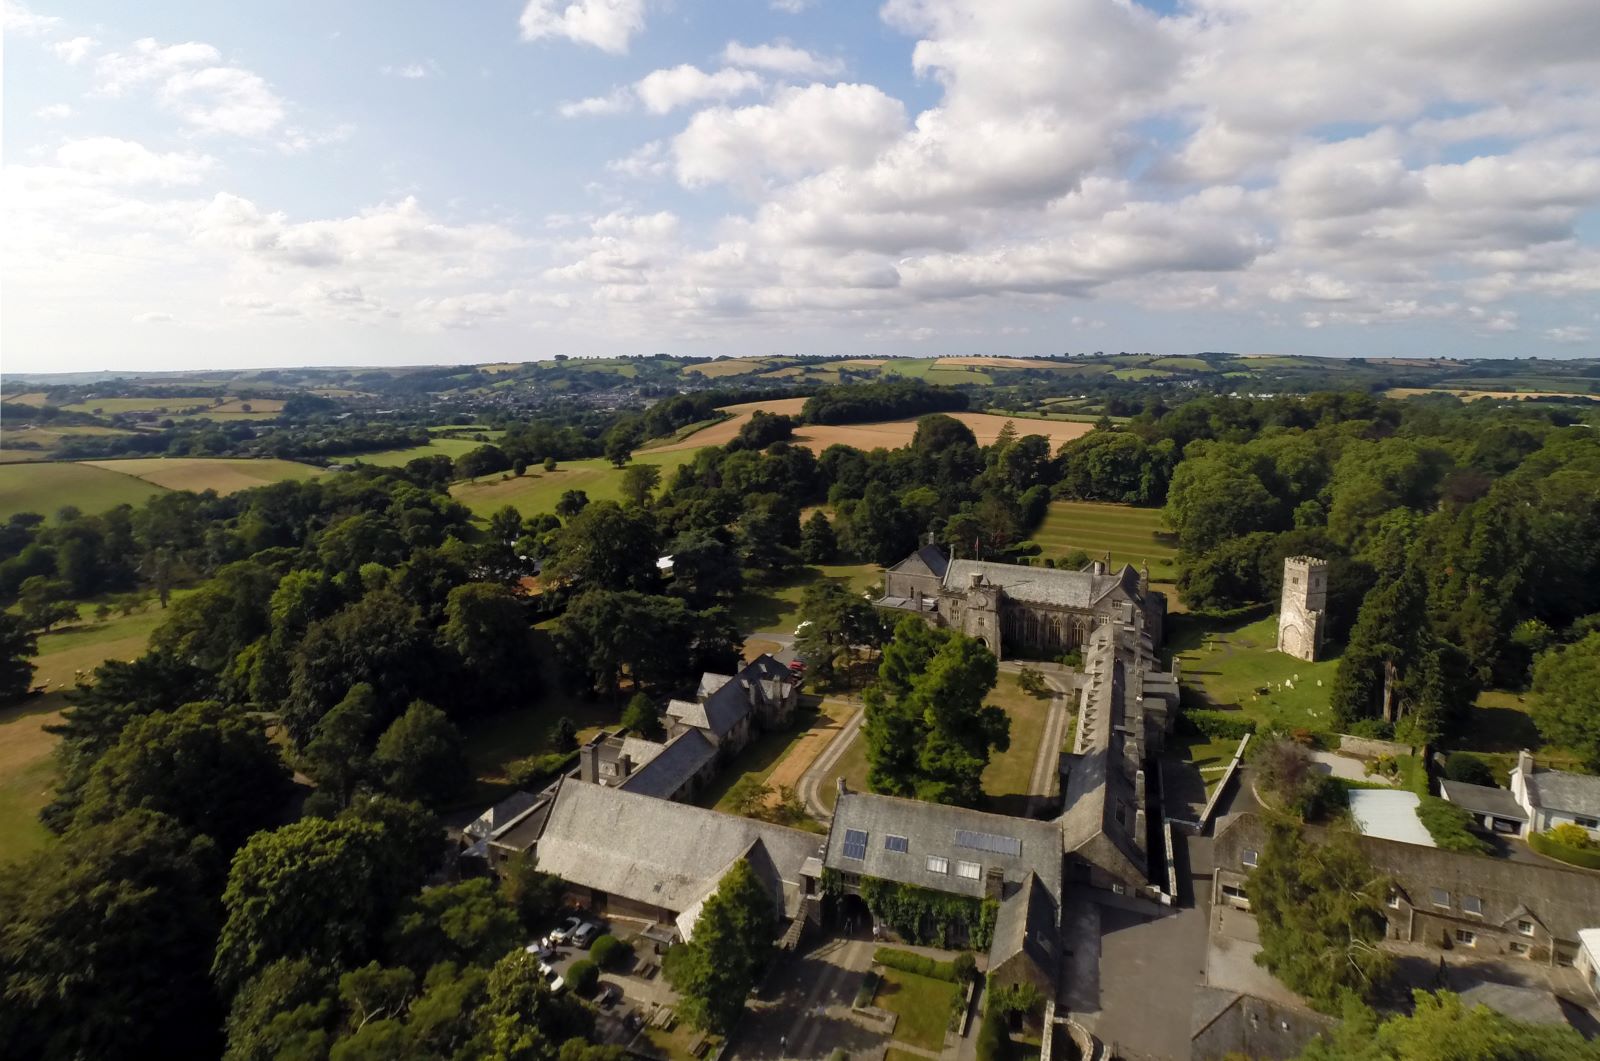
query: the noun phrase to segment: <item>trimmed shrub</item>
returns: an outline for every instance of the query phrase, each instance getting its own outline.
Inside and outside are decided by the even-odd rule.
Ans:
[[[976,1056],[979,1061],[1008,1061],[1011,1054],[1011,1044],[1004,1017],[994,1013],[986,1013],[983,1018],[976,1042]]]
[[[593,960],[584,959],[571,964],[565,976],[565,980],[575,993],[586,996],[592,994],[598,982],[600,968]]]
[[[870,1005],[875,996],[881,981],[881,977],[875,970],[868,970],[855,996],[854,1007],[861,1008]]]
[[[1581,850],[1589,850],[1596,846],[1585,828],[1574,823],[1563,823],[1552,827],[1549,831],[1550,838],[1565,847]]]
[[[1180,717],[1180,722],[1189,732],[1198,733],[1209,738],[1237,740],[1256,732],[1256,721],[1238,712],[1207,710],[1185,710]]]
[[[1529,846],[1538,853],[1567,863],[1589,869],[1600,870],[1600,849],[1571,847],[1562,843],[1549,833],[1535,833],[1528,836]]]
[[[590,948],[590,959],[602,967],[611,967],[616,964],[615,957],[616,949],[622,944],[617,938],[609,934],[602,934],[593,941]]]
[[[1417,812],[1418,817],[1438,847],[1450,851],[1487,854],[1490,850],[1488,844],[1470,830],[1472,816],[1461,807],[1434,796],[1423,796]]]
[[[977,974],[976,961],[972,954],[964,952],[955,957],[950,964],[957,978],[957,983],[975,979]]]
[[[874,962],[889,968],[954,983],[962,983],[962,977],[958,970],[957,962],[942,962],[923,955],[887,947],[878,947],[874,954]],[[971,964],[975,968],[975,962],[970,955],[963,955]]]

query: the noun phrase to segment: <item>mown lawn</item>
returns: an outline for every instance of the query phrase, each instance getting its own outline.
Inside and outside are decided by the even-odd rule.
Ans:
[[[1076,550],[1082,550],[1093,559],[1102,559],[1109,551],[1114,567],[1127,563],[1135,567],[1148,563],[1153,581],[1174,581],[1177,575],[1177,541],[1162,527],[1160,510],[1091,502],[1057,501],[1051,504],[1045,519],[1031,539],[1041,547],[1043,556],[1058,559]]]
[[[893,1039],[922,1049],[936,1051],[942,1049],[951,1009],[958,989],[954,983],[889,968],[880,968],[881,980],[873,1004],[896,1014],[898,1018]]]
[[[1519,749],[1533,750],[1542,766],[1586,772],[1580,757],[1565,749],[1546,745],[1531,716],[1531,695],[1505,690],[1486,690],[1480,693],[1468,714],[1461,734],[1451,749],[1468,751],[1488,764],[1501,785],[1507,785]]]
[[[837,801],[837,780],[842,777],[852,792],[864,792],[868,790],[867,782],[868,768],[865,739],[858,730],[855,738],[820,785],[817,795],[822,805],[831,812]]]
[[[1049,714],[1050,696],[1032,696],[1021,689],[1016,675],[1001,672],[995,688],[986,699],[986,703],[1001,707],[1011,719],[1010,745],[1007,751],[994,753],[982,777],[983,788],[990,800],[990,810],[1021,816],[1026,810],[1030,784]]]
[[[1231,624],[1207,625],[1195,620],[1175,621],[1169,633],[1169,645],[1175,658],[1182,660],[1182,674],[1185,684],[1198,690],[1211,709],[1238,709],[1264,725],[1290,730],[1302,728],[1329,733],[1332,723],[1328,701],[1337,667],[1337,649],[1329,651],[1330,658],[1311,664],[1276,651],[1277,619],[1275,614],[1255,621],[1241,620]]]
[[[746,632],[771,632],[791,634],[800,620],[800,603],[806,587],[824,578],[844,584],[847,589],[859,595],[882,583],[882,569],[873,564],[808,566],[784,582],[770,586],[749,586],[732,601],[731,610],[739,629]]]

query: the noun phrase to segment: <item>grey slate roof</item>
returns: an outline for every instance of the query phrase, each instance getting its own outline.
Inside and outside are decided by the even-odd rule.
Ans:
[[[924,570],[935,577],[943,578],[950,561],[944,549],[940,545],[926,544],[888,570],[892,571],[919,574]]]
[[[537,804],[539,796],[525,791],[517,791],[505,799],[495,804],[463,828],[463,834],[475,840],[485,839],[497,830],[501,829]]]
[[[658,752],[617,786],[630,792],[670,800],[717,755],[717,749],[699,730],[690,728],[684,731],[663,746],[657,745]]]
[[[682,913],[713,888],[724,870],[758,843],[776,876],[785,884],[785,911],[791,915],[799,900],[800,868],[820,845],[814,834],[568,778],[562,782],[537,847],[538,867],[573,884]]]
[[[944,589],[965,591],[973,574],[981,574],[986,582],[1000,586],[1008,596],[1020,602],[1080,608],[1088,608],[1124,583],[1126,576],[1133,575],[1133,595],[1137,597],[1137,576],[1127,565],[1118,573],[1095,574],[1092,570],[1075,571],[970,560],[951,560],[943,577]]]
[[[1002,902],[997,914],[989,961],[990,970],[1023,952],[1053,981],[1059,974],[1059,956],[1058,906],[1034,872],[1030,872],[1017,890]]]
[[[829,868],[976,898],[984,897],[987,870],[999,866],[1008,885],[1020,885],[1032,871],[1053,899],[1061,895],[1062,855],[1056,824],[889,796],[846,792],[838,797],[823,863]],[[1011,855],[956,845],[957,830],[1014,838],[1020,842],[1020,854]],[[846,858],[844,852],[846,832],[854,830],[867,833],[864,859]],[[957,861],[975,862],[981,867],[977,880],[957,875]],[[888,851],[884,839],[891,835],[906,838],[906,852]],[[929,856],[943,856],[949,864],[942,874],[926,868]]]
[[[1470,812],[1523,822],[1527,821],[1527,814],[1509,790],[1488,786],[1483,786],[1441,778],[1440,783],[1444,798]]]
[[[1576,941],[1581,929],[1593,927],[1600,908],[1600,874],[1547,862],[1531,862],[1424,847],[1360,835],[1358,842],[1376,870],[1390,877],[1409,903],[1418,908],[1430,909],[1430,887],[1449,890],[1456,916],[1460,916],[1460,896],[1469,895],[1481,899],[1481,922],[1500,928],[1524,916],[1534,920],[1557,939]],[[1266,825],[1258,813],[1239,814],[1216,834],[1213,859],[1218,870],[1242,871],[1240,854],[1244,849],[1265,850]],[[1317,839],[1323,830],[1317,827],[1306,827],[1307,838]]]
[[[669,701],[666,713],[686,725],[707,730],[719,738],[726,736],[752,711],[751,690],[753,685],[757,697],[773,701],[782,696],[792,678],[786,666],[769,654],[762,654],[732,676],[707,673],[702,676],[698,691],[699,703],[673,699]]]
[[[1600,818],[1600,777],[1585,775],[1550,769],[1538,769],[1525,779],[1533,805],[1542,809]]]
[[[1061,757],[1067,772],[1063,786],[1063,813],[1060,820],[1062,850],[1082,856],[1134,886],[1148,879],[1148,871],[1142,854],[1129,844],[1122,828],[1115,825],[1114,816],[1118,801],[1134,806],[1134,788],[1120,770],[1125,737],[1118,729],[1126,720],[1127,668],[1118,661],[1118,649],[1123,637],[1114,625],[1102,623],[1095,629],[1085,654],[1082,698],[1075,739],[1076,754]]]

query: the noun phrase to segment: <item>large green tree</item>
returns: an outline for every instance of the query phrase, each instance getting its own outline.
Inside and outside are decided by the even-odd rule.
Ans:
[[[1534,693],[1533,716],[1541,735],[1549,742],[1572,749],[1582,755],[1592,768],[1600,768],[1600,632],[1590,634],[1572,645],[1554,648],[1539,657],[1534,668]]]
[[[260,722],[213,701],[188,704],[174,711],[159,713],[131,722],[114,745],[94,763],[83,787],[74,820],[104,822],[137,808],[168,814],[187,828],[211,837],[224,852],[232,852],[256,831],[280,819],[289,791],[289,774],[276,747],[268,740]]]
[[[400,798],[432,805],[457,795],[471,777],[461,735],[445,714],[436,707],[419,700],[414,702],[380,737],[371,762],[375,776],[385,791]]]
[[[651,590],[660,582],[655,560],[659,555],[654,522],[648,511],[625,508],[613,501],[598,501],[587,505],[571,518],[558,535],[544,569],[547,578],[571,582],[584,589]]]
[[[458,657],[473,695],[466,700],[481,698],[481,709],[486,712],[524,705],[538,690],[538,677],[531,646],[531,628],[521,602],[504,586],[480,582],[457,586],[449,592],[439,639]]]
[[[884,641],[884,630],[881,618],[871,603],[836,581],[824,579],[808,585],[802,594],[801,609],[802,628],[796,640],[796,650],[807,660],[811,675],[824,683],[833,681],[839,669],[848,671],[857,646],[876,647]]]
[[[37,649],[37,638],[18,617],[8,612],[0,612],[0,704],[20,698],[29,692],[35,667],[31,660]]]
[[[731,867],[713,894],[704,904],[688,943],[670,951],[665,973],[682,996],[680,1011],[695,1027],[726,1033],[738,1019],[771,954],[777,922],[773,900],[747,860],[741,859]]]
[[[997,660],[980,642],[951,631],[933,629],[914,617],[905,617],[896,628],[894,639],[885,647],[877,685],[866,690],[864,723],[870,784],[874,791],[911,796],[934,802],[976,806],[983,800],[981,777],[992,751],[1010,747],[1010,719],[1000,708],[983,703],[997,678]]]
[[[196,837],[170,818],[142,808],[104,823],[74,828],[62,840],[24,862],[0,870],[0,1052],[17,1058],[80,1059],[204,1058],[216,1056],[215,1030],[221,1014],[206,973],[218,926],[217,894],[223,866],[215,846],[206,837]]]
[[[1341,1021],[1332,1031],[1314,1040],[1300,1055],[1300,1061],[1536,1061],[1595,1061],[1600,1058],[1600,1043],[1590,1042],[1568,1025],[1531,1024],[1520,1022],[1481,1005],[1468,1007],[1457,994],[1447,992],[1432,993],[1414,990],[1412,1012],[1397,1013],[1380,1020],[1376,1012],[1356,998],[1346,999]]]
[[[1260,933],[1261,950],[1256,961],[1321,1010],[1332,1011],[1347,993],[1371,999],[1391,975],[1392,959],[1378,947],[1384,936],[1384,906],[1391,883],[1373,868],[1360,849],[1354,833],[1346,826],[1330,827],[1318,841],[1308,841],[1298,823],[1284,820],[1271,822],[1265,847],[1246,885]]]

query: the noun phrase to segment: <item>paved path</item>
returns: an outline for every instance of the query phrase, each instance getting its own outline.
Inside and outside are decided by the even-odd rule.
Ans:
[[[844,724],[827,747],[816,759],[800,780],[798,793],[809,814],[824,825],[830,822],[832,815],[820,800],[820,786],[827,777],[858,735],[864,718],[864,711],[859,709]]]
[[[1029,787],[1028,816],[1033,816],[1053,798],[1059,783],[1061,746],[1071,715],[1071,696],[1073,688],[1070,676],[1063,678],[1051,673],[1041,672],[1044,680],[1055,692],[1050,701],[1049,714],[1039,748]]]

